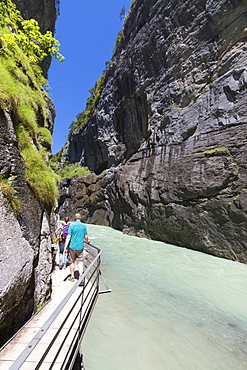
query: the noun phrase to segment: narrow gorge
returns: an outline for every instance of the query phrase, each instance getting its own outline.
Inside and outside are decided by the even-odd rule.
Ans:
[[[133,0],[123,28],[118,35],[112,56],[95,89],[90,114],[81,112],[68,134],[68,140],[61,152],[50,160],[51,143],[55,114],[54,104],[40,82],[47,77],[51,59],[48,55],[38,64],[42,69],[42,75],[20,57],[14,58],[2,48],[0,52],[0,62],[2,81],[0,94],[0,218],[2,234],[0,245],[1,284],[0,289],[0,327],[1,345],[49,299],[51,293],[52,239],[56,215],[73,217],[75,212],[81,212],[84,222],[113,227],[128,234],[161,241],[244,263],[247,263],[247,109],[247,4],[245,0]],[[14,0],[24,19],[36,18],[42,32],[54,32],[59,0]],[[88,167],[92,174],[65,177],[61,182],[48,163],[57,159],[61,167],[64,162]]]
[[[77,126],[70,134],[70,138],[63,153],[71,163],[79,163],[90,168],[96,175],[65,179],[60,185],[59,213],[63,216],[80,210],[84,216],[84,221],[107,225],[133,235],[143,236],[242,262],[247,262],[246,222],[247,203],[246,199],[247,117],[246,105],[247,67],[247,3],[243,0],[197,0],[191,1],[137,0],[132,2],[131,11],[126,18],[124,28],[119,35],[114,54],[105,73],[103,88],[97,106],[88,122],[79,130]]]

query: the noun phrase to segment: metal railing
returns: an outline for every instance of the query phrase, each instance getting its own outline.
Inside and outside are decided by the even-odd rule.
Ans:
[[[63,320],[39,361],[32,369],[41,369],[39,368],[52,369],[55,365],[61,364],[59,368],[68,370],[72,369],[81,346],[81,342],[99,294],[112,291],[107,286],[100,270],[101,256],[101,249],[89,243],[85,248],[86,254],[84,262],[84,271],[77,281],[66,296],[45,323],[39,330],[10,368],[12,370],[16,370],[21,368],[35,348],[40,342],[42,338],[49,329],[51,325],[62,311],[76,290],[80,288],[80,292],[67,313]],[[101,276],[107,289],[101,291],[99,290]],[[47,361],[48,355],[51,359],[51,350],[55,348],[55,354],[52,360]],[[46,363],[45,367],[41,366]]]

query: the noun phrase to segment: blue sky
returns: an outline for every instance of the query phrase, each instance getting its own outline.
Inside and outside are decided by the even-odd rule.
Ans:
[[[56,106],[56,116],[53,137],[53,142],[52,151],[54,155],[57,152],[64,146],[71,122],[75,119],[77,114],[85,109],[86,100],[90,94],[88,91],[93,87],[105,68],[105,62],[110,61],[118,32],[123,28],[119,15],[123,6],[124,6],[127,13],[130,7],[131,0],[61,0],[60,13],[61,13],[56,22],[56,28],[55,37],[61,44],[60,52],[65,56],[65,60],[61,63],[57,60],[53,59],[51,66],[48,73],[48,79],[51,89],[50,94]]]

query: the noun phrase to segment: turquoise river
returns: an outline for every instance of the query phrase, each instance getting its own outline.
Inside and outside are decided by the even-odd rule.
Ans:
[[[100,295],[82,343],[86,370],[232,370],[247,369],[247,266],[240,263],[218,258],[184,248],[177,247],[160,242],[125,235],[120,232],[107,227],[88,225],[88,232],[92,243],[103,249],[101,269],[112,292]]]

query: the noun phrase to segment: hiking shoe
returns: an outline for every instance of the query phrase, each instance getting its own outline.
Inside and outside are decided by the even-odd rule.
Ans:
[[[80,286],[84,286],[85,284],[85,279],[83,279],[79,285]]]

